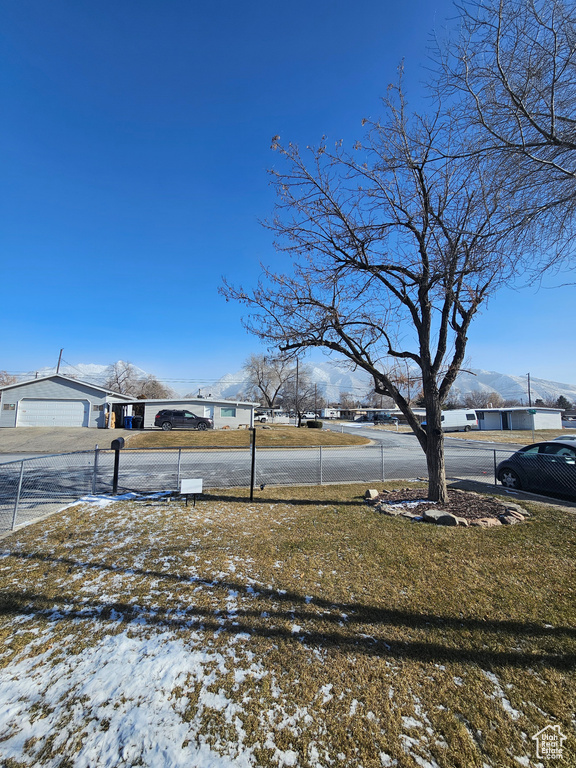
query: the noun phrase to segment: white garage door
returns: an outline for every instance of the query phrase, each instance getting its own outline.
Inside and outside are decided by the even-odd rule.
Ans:
[[[88,401],[80,400],[37,400],[25,399],[20,401],[18,405],[17,426],[50,426],[79,427],[88,426],[89,405]]]

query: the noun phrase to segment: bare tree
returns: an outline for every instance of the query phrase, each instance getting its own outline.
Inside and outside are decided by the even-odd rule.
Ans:
[[[2,387],[17,383],[17,377],[9,374],[4,370],[0,370],[0,387]]]
[[[244,364],[244,371],[248,374],[247,395],[263,402],[266,407],[273,408],[277,405],[282,388],[294,377],[296,372],[293,361],[280,357],[272,357],[264,355],[251,355]]]
[[[445,44],[439,46],[440,87],[455,98],[454,117],[468,138],[465,151],[488,162],[497,181],[508,192],[511,218],[524,227],[531,220],[538,228],[540,244],[546,231],[549,248],[555,246],[550,258],[571,246],[570,236],[576,206],[576,5],[569,0],[463,0],[459,5],[460,23],[458,33]]]
[[[345,410],[351,410],[359,407],[360,402],[359,398],[355,395],[351,393],[347,392],[340,392],[339,403],[340,407]],[[372,393],[376,397],[380,397],[376,393]]]
[[[122,361],[119,361],[109,366],[104,386],[109,390],[123,394],[135,396],[139,388],[139,376],[137,371],[131,363]]]
[[[150,374],[143,376],[130,362],[119,361],[109,366],[104,386],[109,390],[141,399],[160,399],[173,397],[177,394],[171,389],[161,384],[156,377]]]
[[[464,359],[471,319],[488,296],[514,276],[514,249],[505,241],[509,229],[508,210],[497,186],[482,175],[482,166],[473,158],[461,160],[457,136],[439,104],[436,114],[429,117],[409,116],[401,87],[391,87],[384,102],[386,116],[383,122],[364,121],[368,128],[364,143],[358,143],[353,154],[345,152],[340,143],[330,151],[325,140],[317,149],[307,148],[307,161],[295,145],[282,146],[277,137],[272,142],[287,170],[273,170],[279,198],[276,219],[269,225],[278,237],[276,248],[293,258],[293,274],[276,274],[264,267],[264,276],[251,292],[225,283],[222,292],[250,307],[247,329],[286,352],[320,346],[342,356],[371,375],[376,393],[391,397],[405,416],[426,455],[429,479],[428,497],[433,500],[447,500],[441,410]],[[427,427],[423,428],[393,377],[397,361],[407,361],[419,371],[426,410]]]
[[[488,392],[472,392],[464,395],[463,400],[464,406],[467,408],[489,408],[491,407],[498,408],[504,405],[504,399],[497,391],[490,391]]]
[[[297,374],[287,379],[281,390],[281,397],[283,408],[296,414],[298,421],[298,426],[300,426],[304,415],[324,406],[324,398],[317,392],[317,387],[311,380],[310,372],[305,366],[299,365]]]
[[[364,404],[372,408],[382,409],[386,408],[387,409],[393,408],[395,404],[392,398],[377,393],[372,390],[370,390],[363,399],[363,404]]]
[[[164,385],[154,375],[150,374],[145,377],[137,380],[134,385],[133,390],[136,394],[134,395],[139,399],[160,399],[173,398],[177,397],[177,393],[171,388]]]

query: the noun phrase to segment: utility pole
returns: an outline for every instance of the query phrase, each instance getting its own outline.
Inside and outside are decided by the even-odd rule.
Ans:
[[[530,408],[532,404],[531,399],[531,388],[530,377],[530,373],[527,373],[528,387],[528,404]]]
[[[60,349],[60,353],[59,355],[56,373],[57,373],[58,375],[59,371],[62,357],[63,349],[64,348]]]

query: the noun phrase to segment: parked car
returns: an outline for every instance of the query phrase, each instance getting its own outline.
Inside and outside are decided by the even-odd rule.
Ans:
[[[201,430],[212,429],[214,425],[212,420],[206,417],[200,417],[187,410],[169,410],[163,409],[156,414],[154,422],[155,426],[167,431],[176,428],[184,428]]]
[[[576,435],[562,435],[564,436],[560,436],[553,439],[555,441],[565,441],[576,442]]]
[[[374,415],[374,424],[392,424],[396,425],[399,421],[397,417],[390,414],[384,414],[380,413]]]
[[[498,480],[506,487],[513,489],[535,490],[552,493],[556,493],[576,497],[576,444],[571,440],[562,440],[556,439],[526,446],[498,464],[496,472]]]
[[[266,423],[268,420],[268,415],[266,412],[262,411],[255,411],[254,417],[257,420],[261,423]]]

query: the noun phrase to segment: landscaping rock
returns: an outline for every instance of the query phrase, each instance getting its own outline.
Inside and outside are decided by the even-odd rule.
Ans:
[[[378,492],[374,489],[368,489],[365,493],[365,502],[377,511],[388,516],[400,517],[406,520],[423,520],[424,522],[455,527],[466,527],[470,526],[489,527],[515,524],[515,522],[524,522],[527,511],[520,505],[489,495],[449,488],[447,501],[434,503],[422,498],[421,489],[413,488],[394,488]]]
[[[512,514],[504,514],[499,516],[499,519],[502,524],[507,525],[519,524],[519,523],[523,522],[523,517],[521,520],[516,516]]]
[[[438,523],[439,519],[444,516],[448,514],[445,510],[426,510],[421,514],[425,522]]]
[[[381,502],[376,505],[376,509],[381,513],[391,516],[398,516],[402,515],[403,511],[402,507],[395,507]]]
[[[528,514],[527,510],[518,505],[514,504],[505,504],[505,510],[504,514],[513,516],[518,518],[519,522],[523,522],[525,518]]]
[[[447,526],[458,526],[458,519],[453,515],[449,513],[446,513],[437,519],[437,524]]]

